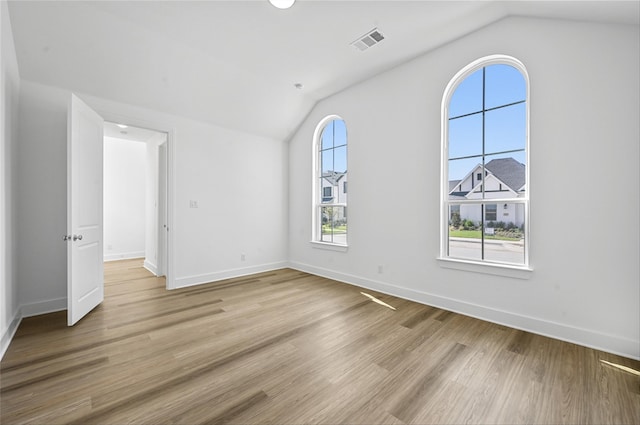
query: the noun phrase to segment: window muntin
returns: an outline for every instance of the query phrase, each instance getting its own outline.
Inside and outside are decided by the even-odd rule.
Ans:
[[[317,187],[317,197],[314,201],[314,241],[338,245],[347,245],[347,217],[346,213],[347,201],[347,140],[346,125],[342,119],[334,117],[321,124],[321,129],[319,139],[317,143],[317,156],[316,173],[314,177],[314,183]]]
[[[442,257],[477,262],[522,266],[528,266],[527,229],[528,194],[526,190],[528,173],[528,108],[527,99],[528,87],[525,69],[516,59],[505,57],[492,57],[474,63],[458,74],[449,85],[443,103],[443,169],[446,181],[443,190],[443,231]]]

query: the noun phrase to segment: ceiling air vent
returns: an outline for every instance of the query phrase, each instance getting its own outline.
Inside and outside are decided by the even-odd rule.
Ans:
[[[354,46],[359,50],[363,51],[381,42],[385,38],[380,31],[376,28],[375,28],[364,35],[360,37],[355,41],[350,44]]]

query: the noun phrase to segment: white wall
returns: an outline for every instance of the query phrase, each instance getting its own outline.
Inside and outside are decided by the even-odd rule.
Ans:
[[[195,123],[178,130],[179,140],[176,147],[176,217],[175,232],[176,285],[181,286],[250,273],[267,268],[277,268],[287,265],[287,144],[280,142]],[[199,208],[189,208],[192,200],[197,202]],[[240,259],[245,253],[245,260]]]
[[[18,286],[16,274],[16,265],[17,257],[15,253],[17,240],[15,229],[17,218],[15,211],[16,197],[15,184],[17,171],[14,164],[18,137],[18,117],[20,82],[18,67],[8,11],[6,2],[0,2],[0,38],[1,42],[0,51],[0,359],[4,353],[19,323],[20,313],[18,298]]]
[[[173,142],[174,168],[171,175],[175,198],[173,226],[170,230],[173,238],[173,270],[174,286],[188,285],[286,266],[287,254],[286,222],[287,216],[287,150],[286,143],[234,131],[178,117],[85,95],[80,96],[108,120],[171,132]],[[17,164],[19,173],[17,214],[21,217],[18,230],[21,236],[18,258],[20,300],[26,314],[38,314],[50,309],[66,309],[66,246],[62,239],[66,226],[66,113],[69,91],[22,80],[20,95],[20,148]],[[189,209],[189,200],[198,200],[199,209]],[[245,261],[241,261],[240,253],[245,253]]]
[[[289,143],[290,203],[289,245],[291,266],[493,321],[636,358],[640,357],[639,192],[639,38],[638,26],[615,26],[510,17],[320,102]],[[531,176],[530,257],[533,270],[528,280],[449,269],[439,265],[439,230],[441,100],[446,86],[455,73],[477,58],[497,53],[515,56],[527,67],[531,82]],[[309,243],[311,236],[312,135],[318,122],[330,113],[344,117],[349,137],[349,248],[347,253],[315,249]],[[596,170],[588,185],[583,185],[585,163]]]
[[[104,257],[105,261],[129,258],[137,258],[144,257],[145,251],[147,156],[147,143],[109,137],[105,137],[104,144]]]
[[[17,232],[20,237],[17,246],[17,271],[20,302],[24,316],[66,309],[66,260],[67,244],[62,238],[67,233],[66,200],[66,129],[67,121],[66,110],[69,94],[62,90],[38,85],[22,80],[20,94],[19,125],[19,147],[15,164],[17,168],[16,213],[18,217]]]

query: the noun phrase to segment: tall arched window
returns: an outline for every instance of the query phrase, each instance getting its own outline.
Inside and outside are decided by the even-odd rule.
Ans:
[[[445,91],[442,107],[443,129],[442,167],[443,175],[441,224],[442,230],[441,258],[528,268],[529,162],[528,158],[529,142],[529,88],[527,72],[521,62],[508,56],[496,55],[477,60],[460,71],[451,81]]]
[[[315,151],[314,160],[315,164],[314,183],[314,215],[313,219],[314,233],[313,241],[322,243],[346,246],[347,242],[347,153],[347,135],[345,122],[339,116],[331,116],[324,119],[318,126],[315,137]]]

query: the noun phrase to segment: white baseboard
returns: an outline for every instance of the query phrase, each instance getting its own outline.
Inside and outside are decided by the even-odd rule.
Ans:
[[[14,336],[22,319],[22,313],[19,307],[15,315],[5,332],[2,335],[0,342],[0,360],[2,359]]]
[[[158,271],[157,266],[146,259],[145,258],[143,265],[143,267],[152,273],[156,276],[160,275],[159,274]]]
[[[60,311],[67,309],[67,297],[49,300],[48,300],[22,305],[21,308],[23,318],[45,314]]]
[[[455,312],[468,316],[572,343],[630,358],[640,360],[640,341],[625,338],[532,317],[494,309],[479,305],[397,286],[384,282],[335,271],[297,262],[290,262],[288,267],[298,270],[350,284],[405,299]]]
[[[167,289],[175,289],[213,282],[226,279],[239,277],[252,274],[265,272],[284,268],[288,267],[289,263],[285,261],[280,262],[270,263],[243,268],[231,269],[213,273],[184,277],[175,279],[175,285]]]
[[[141,258],[145,257],[145,251],[139,252],[117,253],[111,253],[104,255],[103,260],[104,262],[123,260],[128,259],[132,259]]]

